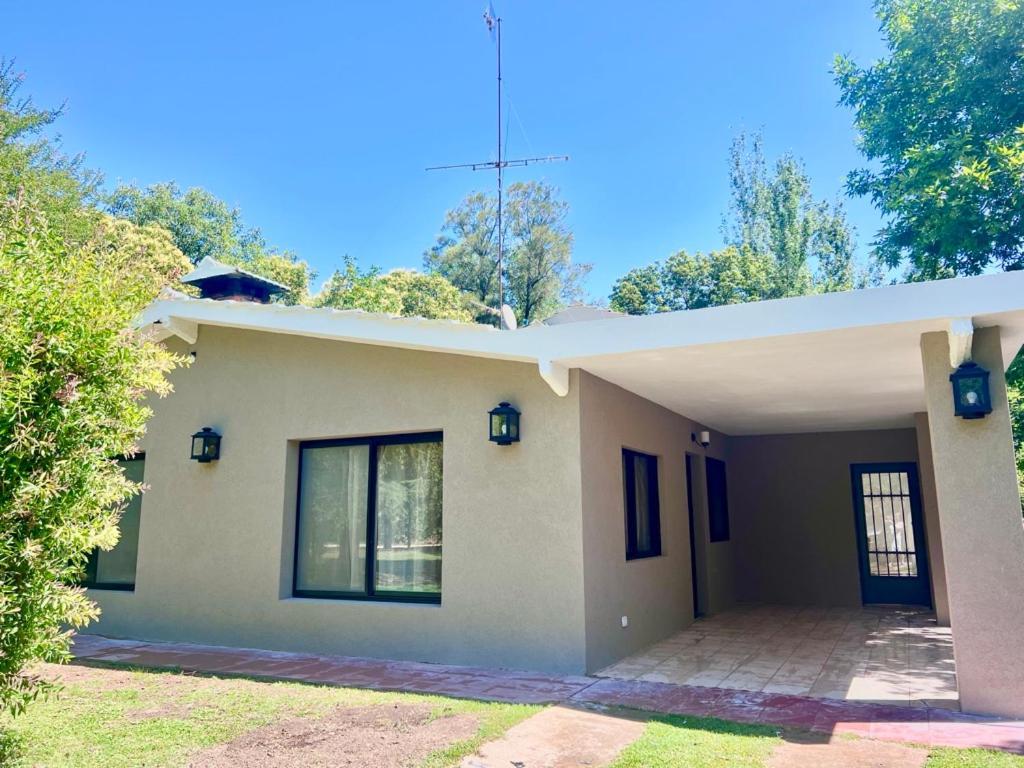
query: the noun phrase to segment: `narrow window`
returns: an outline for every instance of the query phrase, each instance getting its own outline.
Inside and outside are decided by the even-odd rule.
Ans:
[[[724,542],[730,540],[726,474],[726,464],[722,461],[709,457],[705,458],[706,469],[710,542]]]
[[[96,589],[133,590],[135,585],[141,510],[141,494],[136,494],[127,503],[122,513],[119,523],[120,538],[114,548],[106,551],[97,549],[92,552],[88,561],[84,586]],[[145,459],[143,453],[128,459],[123,459],[118,461],[127,479],[135,483],[141,483],[144,477]]]
[[[442,438],[440,433],[310,442],[301,445],[295,568],[293,593],[297,596],[435,602],[441,601],[442,491]]]
[[[626,522],[626,560],[657,556],[661,554],[661,539],[657,463],[657,457],[623,448],[624,503]]]

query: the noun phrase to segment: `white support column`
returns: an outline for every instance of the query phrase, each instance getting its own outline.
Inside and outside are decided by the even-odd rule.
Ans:
[[[921,342],[928,419],[957,674],[962,709],[967,712],[1024,717],[1024,536],[999,331],[998,327],[974,330],[972,358],[990,371],[993,412],[983,419],[966,420],[955,417],[949,374],[951,370],[951,337],[945,332],[923,334]]]

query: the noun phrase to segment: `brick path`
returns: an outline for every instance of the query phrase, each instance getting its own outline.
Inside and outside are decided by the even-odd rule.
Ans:
[[[664,713],[716,717],[737,722],[770,724],[833,734],[846,733],[871,738],[939,746],[992,748],[1024,753],[1024,722],[965,714],[944,709],[881,705],[787,695],[630,680],[601,679],[584,676],[558,676],[506,670],[334,656],[324,656],[186,644],[116,640],[94,635],[78,635],[73,650],[75,658],[143,667],[168,667],[203,673],[262,677],[383,690],[392,690],[524,703],[560,703],[626,707]]]

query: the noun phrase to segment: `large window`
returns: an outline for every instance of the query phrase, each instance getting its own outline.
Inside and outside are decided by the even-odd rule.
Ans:
[[[706,466],[707,492],[709,520],[709,536],[710,542],[724,542],[730,539],[726,474],[726,464],[722,461],[708,456],[705,460]]]
[[[120,538],[114,548],[106,551],[97,549],[89,557],[84,585],[90,588],[101,589],[134,590],[135,582],[141,510],[141,495],[137,494],[129,500],[122,513],[119,523]],[[145,460],[144,455],[140,454],[130,459],[119,460],[119,464],[122,468],[127,479],[135,483],[142,483],[144,475]]]
[[[301,444],[295,566],[293,592],[296,596],[434,602],[441,600],[442,505],[442,433],[421,434],[309,442]]]
[[[661,554],[661,541],[657,462],[657,457],[623,448],[624,501],[626,522],[626,560],[657,556]]]

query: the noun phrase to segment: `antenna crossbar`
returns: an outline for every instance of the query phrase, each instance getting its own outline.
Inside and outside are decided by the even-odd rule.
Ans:
[[[558,156],[548,156],[518,159],[512,160],[503,160],[499,163],[501,168],[512,167],[521,167],[541,163],[569,161],[569,156],[565,155]],[[474,170],[490,170],[497,169],[499,165],[498,161],[487,161],[485,162],[445,165],[429,167],[424,170],[428,171],[467,168]]]

